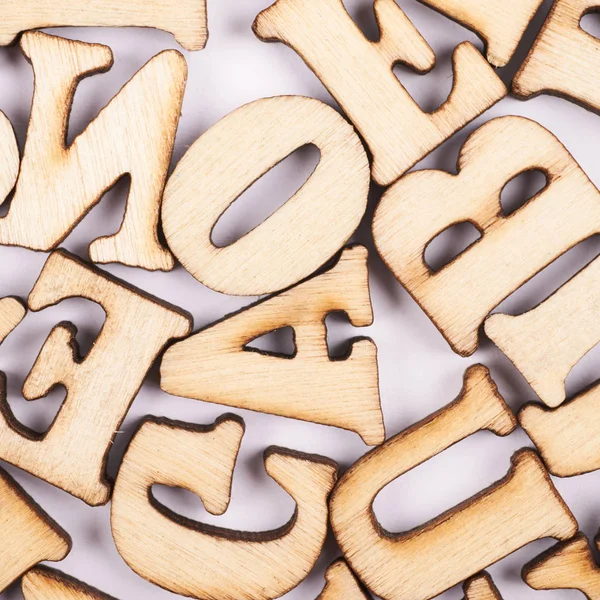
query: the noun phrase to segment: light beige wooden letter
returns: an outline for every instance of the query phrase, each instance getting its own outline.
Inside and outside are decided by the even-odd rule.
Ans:
[[[442,13],[478,34],[485,42],[488,62],[497,67],[503,67],[509,62],[529,24],[544,0],[419,0],[423,3]]]
[[[7,403],[5,385],[0,394],[0,458],[34,474],[93,505],[105,504],[110,496],[111,486],[105,475],[105,463],[111,442],[152,364],[169,340],[186,336],[191,330],[191,319],[181,311],[161,302],[60,250],[51,254],[29,297],[29,307],[36,312],[70,297],[83,297],[100,304],[106,313],[106,320],[92,348],[85,357],[80,357],[76,336],[76,329],[71,323],[61,323],[52,330],[23,386],[23,394],[28,401],[41,398],[57,385],[62,384],[67,388],[67,396],[48,432],[40,436],[24,427],[16,421]]]
[[[375,0],[374,7],[380,31],[380,39],[377,43],[367,40],[348,14],[341,0],[277,0],[272,6],[259,14],[254,24],[254,31],[259,38],[266,41],[282,41],[296,51],[328,89],[365,139],[373,156],[372,176],[380,185],[388,185],[443,142],[506,95],[506,88],[472,43],[463,43],[457,47],[453,56],[455,83],[448,101],[432,114],[424,113],[391,71],[394,64],[402,63],[421,73],[430,71],[435,63],[435,54],[394,0]]]
[[[0,200],[4,199],[11,191],[17,178],[19,170],[19,152],[12,126],[5,114],[0,111]],[[18,298],[8,297],[0,299],[0,344],[7,337],[22,320],[26,313],[26,309]]]
[[[211,288],[224,293],[238,295],[260,295],[281,290],[307,277],[334,255],[355,231],[366,209],[369,186],[369,169],[367,156],[355,131],[334,109],[314,99],[296,96],[283,96],[258,100],[235,110],[211,128],[194,143],[178,164],[166,187],[162,211],[163,230],[170,248],[186,269],[197,279]],[[215,246],[211,239],[213,227],[225,210],[255,181],[297,149],[311,143],[321,151],[320,161],[310,178],[286,203],[257,227],[232,244],[222,247]]]
[[[564,97],[595,111],[600,111],[600,89],[598,75],[600,67],[600,41],[582,29],[580,23],[583,16],[600,8],[600,2],[596,0],[556,0],[530,52],[513,81],[512,90],[518,97],[529,98],[545,92]]]
[[[566,399],[565,380],[572,369],[600,340],[600,323],[598,319],[598,308],[600,304],[600,260],[596,259],[550,297],[535,308],[519,316],[496,314],[487,319],[485,325],[485,333],[507,356],[527,380],[543,402],[552,408],[558,406]]]
[[[367,251],[362,245],[344,249],[337,264],[329,270],[308,280],[289,290],[260,302],[172,346],[164,355],[161,366],[161,389],[172,394],[344,428],[358,433],[368,445],[384,442],[385,434],[378,387],[377,348],[370,339],[353,340],[350,353],[345,360],[332,360],[328,353],[325,319],[329,312],[344,311],[355,326],[369,326],[373,320],[368,284]],[[264,334],[287,326],[294,327],[296,350],[294,357],[273,355],[247,349],[247,344]]]
[[[0,343],[2,343],[6,338],[24,318],[26,313],[26,308],[19,299],[11,297],[8,297],[0,299]]]
[[[210,514],[222,514],[228,506],[234,465],[243,432],[243,423],[231,417],[223,417],[210,427],[196,427],[166,420],[147,419],[134,437],[124,459],[115,484],[111,517],[113,535],[120,554],[132,569],[151,582],[175,593],[204,600],[264,600],[278,598],[296,586],[307,576],[319,556],[326,536],[328,518],[327,499],[337,479],[337,465],[327,459],[271,447],[265,454],[266,472],[296,500],[297,509],[289,523],[276,530],[265,532],[236,532],[183,519],[163,508],[155,501],[150,491],[153,484],[160,484],[185,488],[199,495]]]
[[[523,578],[530,587],[539,590],[566,589],[576,589],[584,593],[588,600],[600,600],[600,569],[596,564],[586,536],[582,532],[571,540],[556,545],[523,567]]]
[[[579,475],[600,469],[600,437],[597,433],[600,429],[600,384],[597,384],[553,411],[536,403],[527,404],[519,413],[519,421],[540,452],[545,463],[552,474],[562,477]]]
[[[322,592],[316,600],[370,600],[365,593],[364,593],[354,575],[344,560],[338,559],[331,564],[326,573],[326,584]]]
[[[386,191],[375,214],[373,230],[376,245],[385,262],[433,321],[455,351],[464,356],[470,355],[477,349],[479,327],[492,309],[529,279],[576,244],[600,231],[600,193],[561,143],[547,130],[533,121],[519,117],[502,117],[488,122],[468,138],[460,153],[457,176],[444,171],[426,170],[410,173]],[[451,226],[462,222],[471,222],[481,231],[482,238],[437,272],[433,272],[424,260],[425,249],[436,236]],[[508,216],[503,212],[500,200],[504,186],[521,173],[535,169],[543,171],[548,179],[546,187],[521,208]]]
[[[372,592],[384,600],[428,600],[478,572],[532,541],[548,536],[566,540],[577,532],[577,523],[557,492],[536,453],[530,450],[522,450],[513,456],[511,469],[507,477],[471,499],[424,525],[405,533],[389,533],[379,525],[373,511],[373,500],[388,483],[461,440],[483,429],[487,429],[499,435],[507,435],[516,429],[516,419],[499,394],[485,367],[478,365],[467,370],[464,388],[459,398],[442,410],[392,438],[360,459],[344,475],[335,489],[330,504],[332,527],[345,558],[353,570]]]
[[[464,596],[464,600],[502,600],[502,598],[490,575],[485,571],[465,581],[463,585]]]
[[[24,600],[115,600],[115,599],[83,583],[56,570],[45,567],[38,567],[29,571],[22,579],[22,591]]]
[[[130,26],[156,28],[172,33],[177,41],[188,50],[200,50],[205,46],[208,35],[207,29],[206,0],[126,0],[95,0],[82,3],[71,0],[57,0],[53,3],[46,0],[8,0],[3,3],[3,16],[0,26],[0,45],[6,46],[12,44],[20,32],[33,29],[65,26],[118,27]]]
[[[0,594],[12,583],[33,566],[42,561],[59,561],[65,558],[71,548],[71,539],[25,492],[4,470],[0,467]]]
[[[120,262],[149,269],[170,270],[174,265],[172,254],[159,243],[157,232],[161,200],[169,166],[187,75],[185,59],[176,51],[165,51],[151,59],[111,101],[76,139],[66,148],[69,114],[78,82],[84,77],[108,70],[113,64],[112,52],[106,46],[73,41],[36,32],[25,34],[21,41],[22,50],[32,63],[35,77],[35,91],[21,169],[7,217],[0,219],[0,243],[47,251],[56,247],[85,215],[122,176],[131,175],[131,184],[124,220],[118,233],[94,241],[90,246],[90,257],[95,263]],[[4,143],[16,149],[14,134],[3,136]]]

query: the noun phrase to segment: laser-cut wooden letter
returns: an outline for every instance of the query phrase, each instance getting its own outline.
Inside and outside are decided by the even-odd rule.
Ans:
[[[502,598],[490,575],[485,571],[465,581],[463,585],[464,600],[502,600]]]
[[[369,326],[373,319],[369,293],[366,249],[360,246],[345,249],[335,267],[282,293],[262,301],[172,346],[164,355],[161,366],[161,389],[172,394],[344,428],[358,433],[368,445],[384,442],[385,434],[379,396],[376,347],[370,339],[353,340],[350,355],[344,360],[332,360],[328,354],[325,318],[332,311],[345,311],[355,326]],[[270,355],[246,349],[246,345],[259,336],[287,326],[294,327],[297,350],[293,357]]]
[[[507,435],[516,428],[516,419],[497,391],[486,368],[479,365],[467,370],[464,388],[458,399],[437,413],[395,436],[363,457],[344,474],[334,492],[330,504],[332,527],[345,558],[353,570],[372,592],[385,600],[426,600],[439,594],[534,540],[549,536],[564,540],[577,533],[577,523],[554,487],[537,454],[530,450],[522,450],[513,456],[511,470],[506,478],[466,502],[424,525],[406,533],[390,534],[378,524],[372,507],[375,497],[388,483],[461,440],[483,429],[487,429],[499,435]]]
[[[186,269],[197,279],[214,290],[233,295],[259,295],[279,291],[307,277],[333,256],[353,234],[365,212],[370,181],[368,159],[354,128],[330,107],[314,99],[296,96],[284,96],[258,100],[235,110],[211,128],[194,143],[178,164],[166,187],[162,211],[163,230],[170,248]],[[257,227],[232,244],[219,248],[210,241],[213,227],[225,210],[255,181],[297,149],[308,144],[314,144],[321,152],[320,160],[314,172],[300,189],[282,206]]]
[[[338,559],[332,563],[325,574],[326,584],[322,592],[316,600],[370,600],[365,593],[364,593],[354,575],[344,560]]]
[[[346,11],[341,0],[277,0],[272,6],[259,14],[253,26],[256,34],[262,40],[284,42],[298,53],[332,94],[366,141],[373,156],[372,176],[381,186],[390,184],[440,144],[505,96],[506,88],[472,43],[463,43],[457,47],[453,56],[455,83],[447,102],[432,114],[424,113],[393,74],[393,64],[402,63],[422,74],[431,70],[436,62],[433,51],[394,0],[375,0],[374,7],[381,35],[379,42],[368,41]]]
[[[206,18],[206,0],[175,0],[171,2],[163,0],[100,0],[85,4],[75,3],[70,0],[59,0],[53,3],[46,0],[7,0],[3,5],[3,18],[0,24],[0,45],[4,46],[12,44],[19,33],[32,29],[67,26],[118,27],[130,26],[155,28],[172,33],[177,41],[187,50],[201,50],[205,45],[208,36]]]
[[[600,67],[600,41],[582,29],[580,23],[583,16],[600,8],[600,2],[596,0],[555,0],[542,29],[520,69],[513,81],[512,90],[520,98],[530,98],[545,92],[567,98],[592,110],[600,113],[600,92],[598,74]]]
[[[0,343],[2,343],[6,338],[24,318],[27,310],[19,299],[11,297],[8,297],[0,299]]]
[[[519,413],[519,421],[538,449],[548,469],[553,474],[562,477],[578,475],[600,469],[600,440],[598,434],[600,427],[600,383],[596,385],[554,410],[550,410],[536,403],[527,404]]]
[[[4,470],[0,468],[0,594],[12,583],[33,566],[42,561],[59,561],[65,558],[71,547],[71,539],[25,492]]]
[[[45,567],[38,567],[27,572],[22,580],[22,591],[24,600],[115,600],[115,599],[83,583],[56,570]]]
[[[523,578],[530,587],[539,590],[564,589],[576,589],[584,593],[588,600],[600,600],[600,569],[596,564],[586,536],[582,532],[571,540],[555,545],[535,559],[524,566],[523,571]]]
[[[600,340],[600,324],[597,317],[600,300],[600,260],[596,259],[537,307],[519,316],[496,314],[486,320],[485,332],[524,376],[543,402],[552,408],[558,406],[566,399],[565,380],[572,369]]]
[[[151,582],[175,593],[205,600],[263,600],[278,598],[296,586],[307,576],[319,556],[326,536],[328,517],[327,499],[337,479],[337,465],[326,459],[276,448],[269,449],[265,454],[265,469],[296,501],[297,509],[289,523],[274,531],[255,533],[236,532],[189,521],[161,508],[152,497],[150,487],[155,484],[182,487],[198,494],[209,512],[221,515],[228,506],[233,468],[244,428],[237,419],[222,418],[212,426],[201,428],[165,420],[147,419],[134,437],[126,453],[116,481],[112,504],[111,522],[116,545],[121,555],[132,569]]]
[[[12,125],[6,115],[0,111],[0,200],[6,198],[13,188],[19,172],[19,152]],[[0,299],[0,344],[24,318],[26,310],[20,300],[10,297]]]
[[[36,250],[49,250],[57,246],[84,216],[124,174],[132,177],[125,216],[119,232],[111,236],[97,239],[90,246],[90,257],[95,263],[120,262],[149,269],[170,270],[174,265],[173,256],[159,242],[157,232],[161,200],[173,147],[187,74],[185,59],[177,51],[165,51],[151,59],[110,102],[69,147],[65,147],[69,115],[77,83],[84,77],[109,69],[113,62],[111,50],[106,46],[73,41],[36,32],[25,34],[21,41],[22,50],[32,63],[35,77],[35,91],[21,169],[7,217],[0,219],[0,244],[24,246]],[[2,138],[10,148],[16,146],[14,135],[5,133]]]
[[[529,24],[544,0],[504,0],[500,2],[493,0],[419,0],[423,3],[442,13],[478,34],[483,40],[486,46],[487,60],[496,67],[503,67],[509,62]]]
[[[503,117],[488,122],[468,138],[460,153],[457,176],[444,171],[426,170],[410,173],[386,191],[375,214],[373,230],[376,245],[385,262],[433,321],[455,351],[464,356],[471,355],[477,348],[479,327],[492,309],[529,279],[576,244],[600,231],[600,193],[561,143],[548,131],[533,121],[519,117]],[[433,272],[425,262],[424,252],[428,244],[448,227],[461,222],[472,222],[482,233],[482,238],[437,272]],[[507,183],[523,172],[536,169],[545,172],[548,182],[546,187],[519,210],[506,217],[500,202],[501,192]]]
[[[7,403],[5,385],[0,394],[0,458],[34,474],[93,505],[105,504],[109,499],[111,487],[105,475],[105,464],[110,444],[152,364],[169,340],[186,336],[191,331],[191,319],[181,311],[161,302],[60,250],[51,254],[28,299],[31,310],[38,311],[70,297],[83,297],[100,304],[108,315],[101,331],[87,356],[81,358],[75,337],[76,329],[71,323],[61,323],[52,330],[23,386],[23,395],[29,400],[41,398],[57,385],[62,383],[67,389],[67,398],[47,433],[41,436],[29,430],[16,421]]]

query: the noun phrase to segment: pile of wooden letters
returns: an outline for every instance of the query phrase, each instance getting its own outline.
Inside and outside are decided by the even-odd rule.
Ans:
[[[539,123],[516,115],[491,119],[469,136],[459,153],[458,173],[411,169],[437,147],[510,93],[524,99],[552,93],[600,113],[600,41],[580,28],[583,15],[600,8],[600,0],[556,0],[509,90],[494,70],[509,63],[543,0],[420,0],[481,36],[487,56],[465,41],[453,53],[454,86],[448,100],[432,113],[421,110],[391,69],[399,62],[422,74],[434,68],[435,53],[394,0],[373,1],[381,39],[368,41],[339,0],[277,0],[257,16],[252,30],[260,40],[284,43],[297,53],[333,96],[344,115],[319,100],[294,95],[260,99],[232,111],[197,139],[168,176],[187,78],[187,63],[179,51],[165,50],[145,64],[74,141],[66,145],[70,110],[80,80],[112,68],[113,54],[107,46],[76,41],[38,31],[53,26],[138,26],[168,30],[187,51],[205,47],[209,23],[204,0],[4,0],[0,22],[0,45],[17,43],[34,70],[35,86],[26,142],[21,154],[10,120],[0,112],[0,199],[11,197],[8,212],[0,220],[0,243],[51,253],[26,301],[7,296],[0,301],[0,341],[19,325],[28,310],[36,312],[75,296],[101,305],[107,318],[89,353],[81,356],[73,324],[61,322],[51,331],[22,387],[25,399],[39,399],[61,384],[68,394],[48,432],[40,436],[18,421],[6,400],[6,377],[0,378],[0,458],[96,507],[111,502],[111,529],[118,552],[133,571],[165,590],[203,600],[267,600],[281,597],[301,583],[314,568],[331,525],[342,556],[328,569],[321,600],[365,599],[369,593],[386,600],[428,600],[463,582],[467,600],[501,598],[485,569],[532,541],[551,536],[558,543],[522,569],[526,583],[536,589],[573,588],[600,600],[600,571],[589,542],[550,478],[574,476],[600,469],[600,387],[591,387],[567,402],[564,382],[573,368],[600,340],[600,259],[594,260],[538,306],[516,317],[492,312],[507,297],[573,247],[600,232],[600,192],[559,140]],[[508,357],[541,399],[513,414],[483,364],[468,368],[460,396],[438,412],[386,440],[379,393],[377,350],[371,339],[356,339],[344,360],[329,357],[325,319],[332,312],[345,312],[354,326],[368,326],[373,321],[365,246],[347,245],[365,214],[371,181],[384,189],[372,222],[373,239],[381,258],[460,356],[472,356],[483,333]],[[297,503],[290,523],[274,531],[248,533],[215,528],[179,516],[159,503],[150,491],[155,484],[192,490],[212,515],[227,511],[233,473],[245,426],[241,418],[227,413],[211,424],[200,425],[147,416],[133,435],[114,483],[106,475],[107,452],[149,370],[158,360],[161,390],[174,395],[342,428],[358,434],[372,449],[340,476],[334,460],[279,447],[265,449],[264,469]],[[505,437],[521,426],[536,446],[516,452],[506,478],[421,527],[400,534],[384,531],[373,511],[374,498],[390,482],[481,429]],[[70,551],[70,536],[0,467],[0,593],[20,579],[25,599],[108,599],[106,595],[38,562],[63,560]],[[216,247],[210,236],[221,215],[252,184],[297,149],[310,143],[320,149],[320,162],[305,184],[271,216],[231,245]],[[188,313],[116,278],[93,264],[119,263],[152,271],[173,269],[177,261],[204,286],[225,294],[266,298],[197,332]],[[89,262],[57,247],[124,174],[132,179],[120,231],[90,243]],[[450,227],[466,221],[477,227],[481,238],[440,269],[432,270],[423,257],[430,242]],[[507,183],[532,169],[546,175],[546,186],[519,209],[507,215],[499,199]],[[292,358],[248,350],[247,345],[262,335],[287,327],[294,328],[296,351]]]

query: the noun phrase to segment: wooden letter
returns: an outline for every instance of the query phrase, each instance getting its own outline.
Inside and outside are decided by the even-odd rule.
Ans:
[[[41,436],[27,429],[15,420],[7,403],[5,385],[0,394],[0,458],[36,475],[93,505],[105,504],[110,496],[111,487],[105,475],[105,463],[111,442],[152,364],[169,340],[189,335],[192,319],[175,308],[159,301],[60,250],[51,254],[29,297],[30,310],[38,311],[70,297],[83,297],[100,304],[108,315],[99,335],[87,356],[81,358],[75,336],[76,328],[70,323],[61,323],[52,330],[23,386],[23,394],[28,401],[41,398],[57,385],[62,383],[67,389],[67,398],[47,433]]]
[[[205,525],[182,518],[162,507],[155,501],[150,490],[152,485],[159,484],[182,487],[198,494],[211,514],[222,514],[228,506],[234,464],[243,432],[243,425],[234,418],[222,418],[210,427],[197,427],[165,420],[147,419],[134,437],[125,456],[115,484],[111,517],[113,535],[120,554],[132,569],[151,582],[175,593],[205,600],[262,600],[278,598],[299,584],[309,573],[320,554],[326,535],[328,518],[327,499],[337,479],[337,465],[329,460],[272,447],[265,454],[265,469],[296,501],[297,509],[289,523],[274,531],[256,533],[238,532]]]
[[[503,67],[509,62],[529,24],[544,0],[477,0],[419,0],[423,3],[442,13],[478,34],[483,40],[486,46],[488,62],[497,67]]]
[[[0,468],[0,594],[12,583],[33,566],[42,561],[59,561],[65,558],[71,548],[71,539],[25,492],[4,470]]]
[[[186,62],[177,51],[166,51],[151,59],[73,142],[69,147],[65,146],[69,114],[77,85],[81,78],[110,69],[113,61],[110,49],[104,45],[81,43],[35,32],[25,34],[21,41],[22,50],[32,63],[35,77],[35,91],[20,174],[7,216],[0,220],[0,243],[45,251],[56,247],[85,215],[122,176],[130,174],[131,184],[124,220],[118,234],[95,240],[90,247],[90,257],[95,263],[120,262],[149,269],[170,270],[174,265],[173,257],[159,242],[157,233],[160,205],[179,117],[187,73]],[[16,142],[13,134],[2,137],[11,148]]]
[[[0,344],[11,333],[22,320],[26,313],[26,309],[23,305],[20,300],[12,297],[8,297],[0,299]]]
[[[457,176],[444,171],[424,170],[409,174],[385,192],[375,215],[373,230],[376,245],[385,262],[433,321],[456,352],[464,356],[470,355],[477,349],[479,328],[490,311],[524,283],[576,244],[600,231],[600,193],[561,143],[548,131],[533,121],[519,117],[503,117],[488,122],[468,138],[460,153]],[[471,222],[482,232],[482,238],[437,272],[433,272],[425,262],[424,252],[428,244],[448,227],[461,222]],[[501,193],[506,184],[521,173],[535,169],[543,170],[548,180],[547,186],[519,210],[506,217],[500,202]]]
[[[4,200],[12,191],[18,176],[20,167],[20,158],[18,145],[13,127],[9,119],[4,113],[0,111],[0,201]]]
[[[385,434],[379,396],[376,345],[369,339],[353,340],[349,356],[344,360],[332,360],[328,354],[325,318],[329,312],[344,311],[355,326],[369,326],[373,319],[368,286],[367,251],[363,246],[345,249],[336,265],[328,271],[312,278],[287,291],[262,301],[215,324],[170,348],[164,355],[161,366],[161,388],[171,394],[344,428],[358,433],[368,445],[384,442]],[[287,326],[294,327],[296,352],[293,357],[262,353],[244,348],[248,343],[264,334]]]
[[[502,598],[490,575],[485,571],[465,581],[463,588],[465,597],[464,600],[502,600]]]
[[[0,201],[8,196],[13,188],[19,172],[19,152],[14,131],[10,122],[6,115],[0,111]],[[20,300],[10,297],[0,299],[0,344],[7,337],[22,320],[26,314],[26,310]]]
[[[211,288],[224,293],[238,295],[260,295],[277,291],[294,284],[312,273],[334,255],[355,231],[366,209],[369,186],[369,169],[367,156],[355,131],[335,110],[317,100],[294,96],[261,99],[236,109],[199,138],[186,153],[177,166],[166,187],[162,211],[163,230],[170,248],[187,270],[197,279]],[[260,225],[229,246],[217,247],[211,241],[212,228],[225,210],[254,182],[294,151],[307,144],[313,144],[321,151],[320,161],[311,177],[286,203]]]
[[[584,593],[588,600],[600,600],[600,569],[596,564],[586,536],[582,532],[571,540],[556,545],[523,567],[523,578],[530,587],[539,590],[564,589],[576,589]]]
[[[172,33],[177,41],[188,50],[200,50],[205,46],[208,35],[206,20],[206,0],[129,0],[125,3],[121,0],[97,0],[83,4],[69,0],[59,0],[52,2],[45,0],[9,0],[3,4],[3,17],[0,26],[0,45],[6,46],[12,44],[20,32],[33,29],[65,26],[120,27],[128,26],[156,28]]]
[[[437,413],[392,438],[363,457],[346,472],[335,489],[330,504],[332,526],[340,547],[351,568],[373,593],[385,600],[425,600],[434,597],[532,541],[549,536],[566,540],[577,532],[577,523],[557,492],[536,453],[530,450],[521,450],[513,456],[511,469],[507,477],[471,499],[424,525],[406,533],[385,532],[378,523],[372,507],[376,495],[391,481],[461,440],[483,429],[487,429],[499,435],[507,435],[516,428],[516,419],[499,394],[485,367],[478,365],[467,370],[464,388],[458,399]]]
[[[600,260],[596,259],[540,305],[524,314],[517,316],[498,314],[491,316],[485,323],[485,333],[507,356],[527,380],[543,402],[552,408],[558,406],[566,399],[565,380],[572,369],[600,340],[600,325],[597,308],[600,303]]]
[[[374,7],[380,31],[379,42],[368,41],[346,11],[341,0],[277,0],[272,6],[259,14],[254,24],[254,31],[259,38],[266,41],[282,41],[296,51],[328,89],[365,139],[373,155],[372,177],[381,185],[389,185],[435,148],[506,95],[506,87],[472,44],[465,42],[456,48],[453,58],[455,84],[448,101],[432,114],[424,113],[393,74],[393,64],[402,63],[423,74],[431,70],[435,63],[435,54],[394,0],[375,0]]]
[[[591,388],[558,408],[551,410],[536,403],[527,404],[519,413],[519,421],[538,449],[548,469],[553,474],[562,477],[578,475],[600,469],[600,437],[597,433],[600,429],[600,383]]]
[[[38,567],[29,571],[22,579],[22,589],[24,600],[115,600],[115,599],[83,583],[56,570],[45,567]]]
[[[600,43],[597,38],[584,31],[580,25],[582,17],[600,7],[599,0],[555,0],[548,17],[530,52],[513,81],[513,92],[520,98],[530,98],[545,92],[564,97],[595,111],[600,111],[600,96],[598,74],[600,67]]]
[[[322,592],[316,600],[370,600],[365,593],[364,593],[354,575],[344,560],[338,559],[331,564],[326,573],[326,584]]]

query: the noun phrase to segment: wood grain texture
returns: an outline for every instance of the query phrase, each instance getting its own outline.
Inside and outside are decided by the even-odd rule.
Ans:
[[[374,498],[388,483],[468,436],[485,429],[499,435],[507,435],[516,429],[516,419],[498,392],[485,367],[478,365],[467,370],[463,390],[457,400],[433,415],[393,437],[361,458],[343,475],[335,489],[330,502],[331,522],[338,543],[348,564],[371,592],[385,600],[428,600],[478,572],[532,541],[548,536],[566,540],[577,532],[577,522],[555,489],[537,454],[530,450],[521,450],[513,456],[511,469],[507,477],[460,505],[422,526],[405,533],[390,533],[381,527],[373,511]]]
[[[124,219],[117,234],[93,240],[89,250],[91,259],[98,263],[117,262],[153,270],[174,268],[174,258],[158,239],[160,205],[168,171],[187,75],[185,59],[176,51],[165,51],[154,57],[136,74],[72,143],[66,146],[70,110],[77,85],[82,78],[108,70],[113,64],[112,52],[106,46],[73,41],[33,31],[22,36],[21,48],[33,67],[35,79],[33,103],[21,167],[7,216],[0,220],[0,244],[15,245],[46,251],[56,247],[114,184],[125,175],[132,177]],[[9,128],[0,127],[2,143],[13,150],[5,151],[11,157],[17,151],[14,133]],[[8,179],[0,185],[0,189],[12,188],[16,173],[7,166],[3,171]]]
[[[295,500],[297,507],[293,517],[287,524],[273,531],[261,532],[239,532],[206,525],[183,518],[158,504],[150,492],[152,484],[160,484],[185,488],[199,495],[210,514],[222,514],[228,506],[234,465],[243,432],[243,425],[238,418],[222,417],[213,426],[199,427],[165,420],[147,419],[133,438],[119,471],[112,500],[111,523],[116,546],[122,557],[135,572],[155,584],[175,593],[204,600],[262,600],[278,598],[299,584],[309,573],[321,552],[327,531],[328,513],[327,500],[337,478],[337,465],[331,460],[278,448],[270,448],[265,453],[265,467],[268,474]]]
[[[442,13],[478,34],[485,43],[487,60],[496,67],[503,67],[509,62],[533,17],[542,4],[543,0],[418,0]]]
[[[36,567],[25,574],[22,580],[22,591],[24,600],[115,600],[114,598],[103,593],[57,570],[46,567]]]
[[[572,369],[600,340],[600,324],[597,317],[600,300],[600,260],[596,259],[537,307],[519,316],[499,314],[493,315],[485,322],[485,332],[519,370],[543,402],[550,407],[559,406],[566,398],[565,382]]]
[[[334,256],[355,231],[366,210],[370,179],[368,159],[356,131],[334,109],[314,99],[296,96],[281,96],[261,99],[236,109],[201,136],[188,150],[177,166],[166,187],[162,209],[162,225],[169,247],[187,270],[198,280],[214,290],[233,295],[259,295],[275,292],[294,284],[308,276]],[[220,248],[213,244],[211,237],[214,225],[230,205],[254,182],[297,149],[311,143],[320,150],[320,160],[314,172],[299,190],[261,224],[232,244]]]
[[[484,571],[484,572],[472,577],[463,583],[464,600],[503,600],[490,575]]]
[[[4,469],[0,468],[0,594],[24,573],[41,561],[59,561],[65,558],[71,548],[71,540],[68,534],[47,515]]]
[[[600,469],[600,440],[598,434],[600,427],[600,384],[596,384],[556,409],[549,409],[537,403],[531,403],[524,406],[519,413],[520,424],[535,444],[550,472],[555,475],[562,477],[579,475]]]
[[[490,66],[471,43],[463,43],[456,48],[453,57],[454,85],[448,100],[433,113],[424,113],[391,71],[394,64],[403,64],[419,73],[426,73],[436,64],[433,51],[394,0],[375,0],[374,7],[380,33],[380,41],[368,41],[347,12],[341,0],[277,0],[273,5],[258,15],[253,27],[256,35],[264,41],[281,41],[297,52],[330,92],[364,138],[373,155],[372,176],[379,185],[389,185],[439,145],[506,95],[506,88]]]
[[[331,564],[325,574],[326,584],[322,592],[316,600],[370,600],[369,598],[361,588],[359,583],[345,561],[340,558]]]
[[[368,445],[384,442],[385,433],[379,395],[377,357],[377,349],[372,341],[364,338],[351,340],[349,353],[344,360],[329,358],[325,320],[329,313],[342,311],[348,315],[352,324],[359,327],[371,325],[373,318],[369,289],[366,247],[356,246],[345,249],[334,267],[284,292],[261,301],[210,326],[168,349],[161,362],[161,389],[171,394],[344,428],[359,434]],[[247,344],[262,335],[288,326],[294,329],[296,351],[292,357],[265,353],[246,348]]]
[[[6,338],[24,318],[26,313],[26,309],[22,302],[19,299],[11,297],[8,297],[0,299],[0,343],[2,343]]]
[[[104,471],[110,444],[153,363],[169,340],[188,335],[192,327],[191,317],[180,310],[146,294],[80,260],[66,251],[58,250],[50,255],[28,299],[30,310],[38,311],[71,297],[82,297],[99,304],[106,312],[106,321],[87,356],[80,355],[75,326],[70,323],[61,323],[52,330],[23,386],[23,394],[28,401],[42,398],[59,384],[67,389],[67,396],[49,430],[42,435],[29,430],[16,420],[7,402],[4,375],[0,395],[0,458],[33,474],[93,505],[105,504],[110,497],[111,486]]]
[[[585,535],[580,533],[571,540],[555,545],[535,559],[524,566],[522,574],[525,581],[529,586],[537,590],[568,589],[580,590],[590,600],[600,600],[600,569],[596,563],[587,539]]]
[[[52,2],[45,0],[6,0],[3,4],[3,18],[0,27],[0,45],[4,46],[12,44],[20,33],[28,30],[63,26],[90,27],[146,27],[159,29],[172,33],[177,41],[187,50],[200,50],[204,48],[208,37],[206,5],[206,0],[126,0],[91,0],[82,5],[71,0],[59,0]]]
[[[525,99],[544,93],[560,96],[573,101],[593,111],[600,112],[600,88],[597,74],[600,67],[600,41],[582,29],[580,23],[583,16],[600,8],[600,2],[596,0],[555,0],[542,29],[513,81],[512,90],[516,96]]]
[[[390,269],[428,315],[456,352],[466,357],[477,350],[479,329],[487,315],[510,294],[573,246],[600,231],[600,193],[559,140],[539,124],[521,117],[502,117],[488,122],[469,137],[460,151],[457,175],[435,169],[411,172],[386,191],[375,213],[373,231],[376,247]],[[446,265],[434,272],[425,261],[424,254],[430,242],[450,226],[469,221],[481,232],[481,238]],[[520,174],[532,170],[539,170],[546,174],[547,186],[512,214],[505,214],[501,202],[501,193],[505,185]],[[497,344],[499,339],[486,327],[486,331]]]

